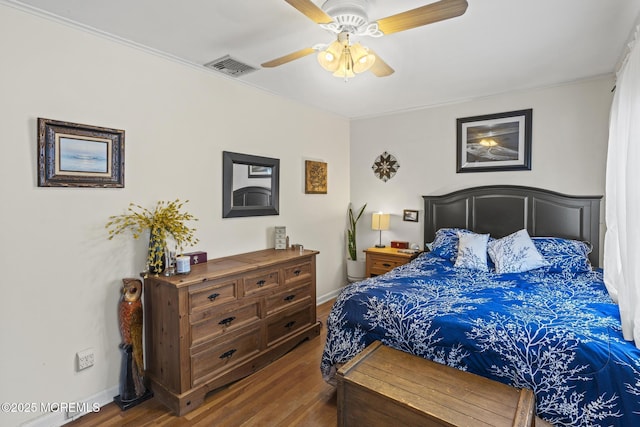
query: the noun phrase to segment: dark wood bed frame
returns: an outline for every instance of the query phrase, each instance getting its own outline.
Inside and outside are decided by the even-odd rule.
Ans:
[[[573,196],[531,187],[505,185],[496,185],[470,188],[438,196],[423,196],[425,217],[424,243],[433,242],[436,231],[441,228],[465,228],[478,233],[490,233],[492,237],[499,238],[525,228],[532,237],[558,237],[584,241],[590,243],[593,249],[589,256],[593,267],[599,266],[599,252],[600,240],[599,236],[600,206],[601,196]]]
[[[247,206],[267,207],[272,205],[272,194],[271,189],[258,186],[247,186],[233,191],[233,195],[232,198],[234,207]]]

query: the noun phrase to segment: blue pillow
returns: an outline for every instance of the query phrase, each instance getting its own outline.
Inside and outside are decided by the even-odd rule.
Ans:
[[[488,252],[495,265],[495,270],[497,274],[523,272],[543,267],[550,265],[537,250],[526,229],[522,229],[512,234],[497,240],[492,241],[488,243]]]
[[[431,245],[430,253],[444,259],[455,262],[458,252],[458,232],[467,233],[473,233],[470,231],[465,229],[455,228],[443,228],[436,231],[433,243]]]
[[[532,240],[537,249],[549,264],[548,271],[550,272],[563,273],[568,272],[573,273],[588,272],[593,269],[588,256],[592,250],[591,246],[584,242],[580,241],[560,238],[548,237],[534,237]]]

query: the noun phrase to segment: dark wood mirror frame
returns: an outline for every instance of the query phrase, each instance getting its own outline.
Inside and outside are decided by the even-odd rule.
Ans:
[[[279,159],[250,155],[246,154],[223,151],[223,210],[222,214],[223,218],[255,216],[279,215]],[[264,206],[235,206],[233,202],[233,164],[261,166],[271,168],[271,204]]]

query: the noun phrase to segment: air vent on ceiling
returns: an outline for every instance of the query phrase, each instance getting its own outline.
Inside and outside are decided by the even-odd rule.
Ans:
[[[228,55],[222,57],[205,64],[204,66],[225,74],[230,76],[237,77],[244,75],[257,70],[257,69],[251,66],[241,62],[233,58]]]

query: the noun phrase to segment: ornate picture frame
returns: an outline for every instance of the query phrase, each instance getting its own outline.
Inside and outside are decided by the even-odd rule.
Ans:
[[[456,163],[457,173],[468,172],[531,170],[532,118],[532,109],[462,118],[457,119],[457,154]]]
[[[121,130],[73,123],[42,118],[38,118],[38,187],[71,187],[124,188],[124,145],[125,131]]]

